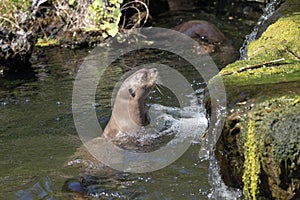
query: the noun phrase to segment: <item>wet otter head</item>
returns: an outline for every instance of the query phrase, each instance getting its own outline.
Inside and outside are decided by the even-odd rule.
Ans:
[[[207,21],[201,20],[192,20],[187,22],[186,22],[174,27],[174,30],[178,31],[196,40],[204,49],[206,53],[211,53],[215,51],[220,45],[224,45],[227,41],[226,37],[224,35],[216,26],[212,24]]]
[[[150,92],[153,88],[155,86],[158,73],[156,68],[147,69],[149,68],[144,68],[137,71],[130,76],[124,81],[120,87],[115,99],[111,118],[104,131],[104,136],[108,138],[114,138],[118,134],[128,134],[136,132],[146,123],[145,102]]]
[[[199,53],[209,53],[220,69],[224,67],[238,58],[239,54],[238,50],[233,47],[231,43],[219,29],[213,24],[207,21],[201,20],[192,20],[183,23],[173,28],[173,29],[186,35],[190,37],[199,43],[203,47],[204,52],[199,51]]]

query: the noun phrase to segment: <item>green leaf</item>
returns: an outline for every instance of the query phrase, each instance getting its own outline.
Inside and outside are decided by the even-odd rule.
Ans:
[[[95,8],[98,7],[103,7],[103,1],[101,0],[95,0],[92,4]]]
[[[68,1],[69,6],[73,6],[71,7],[75,6],[75,0],[68,0]]]
[[[119,9],[115,9],[113,15],[113,16],[116,21],[119,21],[119,19],[121,15],[121,13]]]
[[[103,38],[107,38],[109,36],[104,32],[103,31],[102,36]]]
[[[118,30],[118,25],[114,23],[111,23],[110,25],[110,29],[107,30],[107,32],[110,36],[114,37],[118,32],[119,28]]]
[[[100,29],[94,26],[90,26],[92,27],[84,27],[84,31],[87,32],[92,31],[96,31],[100,30]]]

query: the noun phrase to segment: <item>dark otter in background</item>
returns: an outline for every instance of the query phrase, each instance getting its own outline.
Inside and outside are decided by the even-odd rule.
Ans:
[[[214,61],[221,65],[222,67],[228,64],[236,59],[236,55],[237,51],[235,51],[233,47],[223,33],[213,24],[207,21],[201,20],[192,20],[183,23],[173,28],[173,29],[186,35],[192,38],[198,42],[204,49],[206,53],[208,53],[213,57]]]

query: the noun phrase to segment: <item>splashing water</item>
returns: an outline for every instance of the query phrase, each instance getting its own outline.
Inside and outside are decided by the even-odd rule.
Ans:
[[[165,106],[158,104],[151,104],[149,111],[149,117],[151,122],[148,127],[143,127],[139,132],[122,135],[118,135],[117,140],[120,141],[128,141],[128,138],[131,137],[133,141],[139,144],[138,146],[142,147],[144,151],[147,145],[153,147],[157,145],[156,142],[165,137],[169,137],[169,139],[175,137],[180,139],[175,140],[171,140],[167,145],[176,145],[176,143],[181,142],[186,138],[194,138],[191,143],[199,143],[199,139],[204,132],[207,127],[208,123],[206,118],[204,109],[203,105],[198,105],[198,101],[192,95],[187,97],[190,98],[190,105],[181,109],[176,107],[171,107]]]
[[[210,137],[209,137],[205,140],[210,140],[209,144],[205,149],[207,154],[203,158],[203,151],[201,155],[201,151],[200,151],[198,156],[202,156],[202,160],[206,159],[209,160],[209,172],[208,177],[211,188],[210,193],[207,195],[208,199],[212,200],[216,199],[233,200],[238,200],[242,199],[242,191],[238,189],[231,188],[227,186],[226,186],[221,177],[219,164],[215,156],[214,151],[215,145],[217,142],[218,137],[217,136],[217,132],[219,131],[221,120],[217,120],[215,124],[215,126],[211,131]],[[222,117],[224,112],[224,108],[218,108],[217,113],[218,118]]]

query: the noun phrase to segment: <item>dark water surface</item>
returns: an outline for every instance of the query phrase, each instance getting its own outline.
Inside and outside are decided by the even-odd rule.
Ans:
[[[26,74],[27,78],[13,80],[9,77],[2,78],[0,90],[0,119],[1,123],[0,132],[0,142],[1,148],[0,155],[1,159],[0,176],[0,199],[16,199],[16,192],[31,187],[38,182],[43,183],[47,176],[59,190],[64,180],[65,175],[63,166],[66,161],[67,157],[71,155],[80,144],[74,125],[72,116],[71,107],[72,84],[75,74],[77,68],[77,64],[86,53],[84,52],[68,52],[58,49],[48,49],[45,53],[42,58],[33,63],[33,71]]]
[[[0,119],[1,123],[0,132],[1,157],[0,170],[0,199],[36,199],[52,199],[64,199],[67,195],[62,189],[64,183],[71,178],[80,180],[80,173],[78,169],[64,166],[69,158],[82,144],[77,134],[73,121],[71,100],[73,83],[76,72],[87,52],[83,51],[71,51],[57,48],[53,48],[39,54],[40,58],[33,62],[33,73],[29,73],[27,79],[6,80],[10,77],[1,77],[1,90],[0,95],[1,106]],[[105,195],[121,199],[134,195],[136,199],[160,199],[164,198],[177,199],[206,199],[210,189],[208,181],[208,161],[200,162],[198,158],[199,145],[195,144],[180,159],[170,166],[158,171],[149,173],[124,175],[126,181],[118,182],[112,186],[102,185],[106,188]],[[106,124],[110,114],[110,104],[113,86],[123,73],[121,68],[115,67],[107,69],[106,75],[99,84],[99,92],[96,97],[97,111],[101,125]],[[177,103],[165,99],[173,96],[163,91],[165,95],[156,95],[157,91],[152,93],[150,102],[170,106]],[[201,81],[196,79],[193,84],[196,89],[204,86]],[[190,80],[193,79],[194,71],[190,70]],[[116,184],[119,188],[116,192]],[[188,69],[185,74],[189,74]]]

